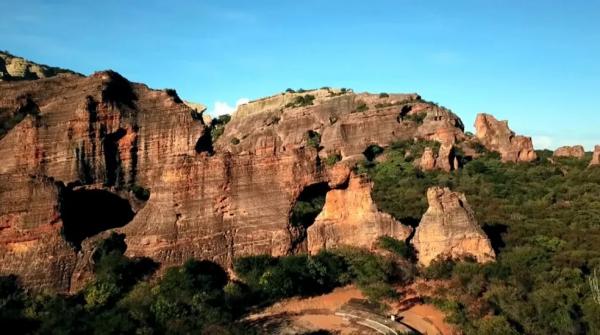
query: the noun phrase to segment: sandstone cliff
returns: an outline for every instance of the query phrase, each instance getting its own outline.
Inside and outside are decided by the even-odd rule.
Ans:
[[[330,153],[338,153],[343,161],[351,164],[371,144],[385,147],[397,140],[419,138],[451,143],[464,138],[461,119],[449,111],[424,101],[414,94],[381,96],[329,90],[314,92],[314,99],[305,96],[312,92],[282,94],[245,105],[224,128],[221,136],[213,143],[210,129],[192,108],[183,103],[173,90],[152,90],[144,85],[132,83],[111,70],[84,77],[67,73],[32,81],[0,82],[0,118],[4,126],[0,138],[0,154],[4,157],[0,170],[0,274],[16,273],[29,286],[65,292],[80,287],[85,280],[90,245],[100,233],[113,229],[126,235],[127,255],[150,257],[164,266],[177,265],[192,257],[214,260],[228,267],[235,256],[262,253],[277,255],[290,254],[303,235],[290,227],[289,215],[299,195],[312,185],[323,185],[344,195],[348,171],[322,163]],[[371,206],[363,184],[363,208]],[[386,217],[376,211],[365,218]],[[348,196],[339,196],[346,201],[357,201]]]
[[[508,121],[498,121],[492,115],[486,114],[478,114],[475,122],[476,136],[483,145],[489,150],[496,151],[500,153],[503,161],[508,162],[528,162],[537,159],[537,155],[534,150],[531,138],[515,134],[508,126]]]
[[[593,154],[592,159],[589,165],[590,166],[599,166],[600,164],[600,145],[596,145]]]
[[[61,73],[77,74],[75,72],[68,70],[34,63],[19,57],[14,56],[6,52],[0,52],[0,81],[19,80],[30,80],[44,78],[54,76]]]
[[[427,192],[429,207],[419,223],[412,241],[417,253],[418,260],[422,265],[427,266],[435,259],[439,257],[452,258],[458,258],[466,256],[474,256],[478,262],[486,262],[495,259],[495,254],[487,237],[476,221],[474,214],[468,203],[464,194],[450,191],[448,188],[432,187]]]
[[[554,157],[572,157],[576,158],[581,159],[585,156],[585,151],[582,145],[577,145],[575,146],[564,146],[556,149],[553,154]]]
[[[406,240],[412,232],[412,228],[401,224],[390,215],[379,211],[371,197],[372,183],[362,177],[352,174],[346,188],[328,191],[323,209],[316,219],[313,225],[308,228],[308,251],[313,254],[321,250],[343,245],[348,245],[357,247],[372,248],[378,237],[385,235],[401,240]]]

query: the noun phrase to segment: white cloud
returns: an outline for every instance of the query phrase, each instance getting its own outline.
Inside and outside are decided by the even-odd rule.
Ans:
[[[241,98],[236,101],[236,102],[235,106],[231,106],[226,102],[220,101],[216,101],[214,104],[214,108],[208,113],[212,116],[215,117],[226,114],[231,114],[236,111],[237,108],[241,105],[249,102],[250,100],[247,98]]]

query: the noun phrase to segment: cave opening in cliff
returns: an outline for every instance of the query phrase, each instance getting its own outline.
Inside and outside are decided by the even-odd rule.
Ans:
[[[290,226],[293,237],[292,244],[292,249],[295,251],[300,251],[305,245],[307,234],[307,230],[314,222],[317,217],[324,207],[326,194],[330,189],[327,183],[323,182],[307,186],[302,190],[295,203],[290,214]]]
[[[123,227],[132,220],[135,214],[128,200],[124,199],[113,193],[103,190],[65,190],[62,195],[60,210],[63,223],[63,237],[77,249],[81,249],[81,242],[85,239],[106,230],[116,228]]]

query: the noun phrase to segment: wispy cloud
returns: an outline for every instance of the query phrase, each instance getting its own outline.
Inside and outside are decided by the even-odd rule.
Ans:
[[[227,102],[219,101],[215,101],[213,109],[209,111],[209,114],[214,117],[226,114],[231,114],[236,111],[239,106],[243,104],[248,103],[250,100],[247,98],[241,98],[236,101],[236,102],[235,106],[230,106]]]

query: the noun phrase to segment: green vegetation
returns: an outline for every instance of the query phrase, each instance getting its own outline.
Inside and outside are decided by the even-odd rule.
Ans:
[[[367,104],[361,101],[362,102],[359,102],[356,108],[352,113],[359,113],[366,112],[369,108]]]
[[[425,117],[426,119],[427,113],[423,112],[419,113],[411,114],[404,116],[404,120],[407,121],[411,121],[416,123],[420,125],[421,124],[423,124]]]
[[[42,293],[24,292],[14,276],[0,277],[0,319],[3,325],[21,333],[40,334],[187,334],[194,333],[217,334],[247,334],[250,330],[242,330],[240,326],[233,323],[236,312],[234,305],[235,296],[227,289],[232,283],[223,269],[214,263],[207,261],[188,261],[182,266],[169,269],[159,281],[149,281],[149,277],[157,268],[155,263],[145,258],[128,258],[122,255],[125,249],[122,235],[114,234],[99,245],[93,256],[95,279],[80,292],[72,296],[49,295]]]
[[[334,153],[330,153],[324,160],[325,164],[328,166],[332,166],[336,163],[342,160],[342,157],[340,153],[338,152],[332,152]]]
[[[427,188],[434,185],[447,186],[456,191],[465,193],[477,217],[498,253],[498,262],[481,265],[468,260],[456,261],[436,261],[422,273],[425,278],[447,280],[448,287],[438,289],[433,302],[449,313],[449,321],[457,324],[467,334],[600,334],[600,305],[594,302],[588,282],[592,270],[600,267],[600,224],[600,169],[587,167],[587,160],[566,159],[551,163],[547,158],[551,156],[551,151],[538,152],[540,160],[527,164],[502,163],[497,153],[486,153],[482,158],[466,163],[463,169],[449,174],[435,171],[423,172],[413,166],[411,157],[419,157],[423,147],[432,145],[421,142],[399,142],[386,151],[387,158],[384,162],[363,164],[358,170],[369,175],[374,182],[373,197],[378,207],[406,223],[417,223],[427,207],[425,193]],[[407,151],[412,153],[405,157]]]
[[[266,255],[245,257],[238,259],[234,262],[234,269],[236,273],[248,286],[253,300],[271,302],[284,298],[294,296],[307,296],[325,293],[338,286],[353,283],[357,284],[369,299],[376,302],[389,297],[393,297],[395,293],[390,284],[394,282],[400,283],[411,279],[411,271],[398,269],[393,257],[384,257],[369,252],[365,250],[347,247],[330,251],[322,251],[315,256],[299,255],[275,258]]]
[[[219,117],[212,119],[210,127],[211,131],[211,138],[213,143],[223,134],[225,127],[226,124],[231,120],[231,116],[227,114],[223,114],[225,115],[220,115]]]
[[[384,92],[383,92],[379,94],[379,98],[385,98],[389,97],[389,94]]]
[[[310,130],[306,133],[307,145],[316,149],[319,150],[320,148],[321,135],[318,132]]]
[[[412,252],[411,247],[404,242],[389,236],[381,236],[377,242],[380,249],[386,250],[396,254],[407,259],[412,256]]]
[[[231,141],[230,141],[232,145],[237,145],[241,142],[240,141],[237,137],[235,137],[231,138]]]
[[[136,198],[140,200],[147,201],[150,197],[150,190],[138,185],[133,185],[131,188],[131,190]]]
[[[285,107],[288,108],[293,108],[302,107],[306,106],[313,105],[313,101],[315,100],[315,96],[310,94],[300,96],[296,96],[293,102],[288,103]],[[299,89],[298,93],[304,92],[304,90],[301,91]]]

